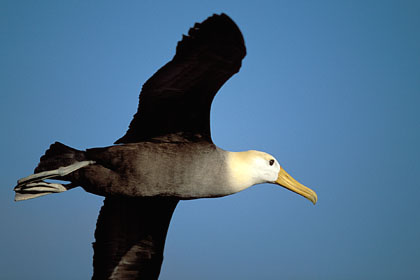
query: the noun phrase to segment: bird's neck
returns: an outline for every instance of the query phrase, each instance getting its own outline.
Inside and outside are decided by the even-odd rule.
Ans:
[[[235,193],[241,191],[250,187],[256,184],[261,183],[255,175],[252,166],[252,158],[249,151],[245,151],[241,152],[228,152],[227,160],[228,174],[229,184]]]

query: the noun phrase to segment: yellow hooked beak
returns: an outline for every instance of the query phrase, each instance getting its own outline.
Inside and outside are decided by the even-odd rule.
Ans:
[[[312,190],[306,187],[298,182],[292,177],[282,168],[281,168],[279,172],[278,177],[275,183],[288,189],[300,195],[301,195],[309,200],[314,204],[316,204],[317,200],[317,196],[315,192]]]

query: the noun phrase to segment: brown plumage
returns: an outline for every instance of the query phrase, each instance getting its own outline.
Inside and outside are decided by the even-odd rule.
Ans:
[[[316,194],[296,181],[282,169],[273,156],[259,151],[230,152],[219,148],[213,144],[210,131],[210,109],[213,98],[222,85],[239,70],[246,51],[242,34],[234,22],[225,14],[212,16],[203,22],[194,25],[178,44],[174,58],[154,74],[144,85],[141,92],[138,109],[125,135],[118,140],[114,146],[79,151],[57,142],[52,145],[41,158],[34,174],[19,180],[15,190],[15,200],[24,200],[52,193],[62,192],[80,186],[89,192],[107,197],[98,219],[94,247],[94,279],[157,279],[163,258],[163,249],[167,231],[172,214],[179,200],[223,196],[235,193],[256,184],[268,182],[281,185],[307,198],[315,203],[317,199]],[[71,183],[62,184],[45,181],[47,179],[65,180]]]
[[[212,101],[218,90],[231,76],[239,71],[242,59],[247,55],[243,37],[238,27],[226,14],[212,16],[201,23],[196,23],[177,45],[176,54],[173,59],[156,72],[143,86],[140,96],[138,110],[134,117],[126,134],[115,143],[131,143],[146,140],[167,138],[175,134],[177,140],[183,141],[188,140],[192,141],[203,140],[211,142],[210,129],[210,109]]]

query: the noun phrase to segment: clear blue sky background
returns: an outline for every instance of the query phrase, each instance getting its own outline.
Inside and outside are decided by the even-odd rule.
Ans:
[[[155,71],[172,58],[176,44],[194,23],[203,20],[214,13],[224,12],[231,16],[243,32],[248,52],[240,72],[223,87],[214,101],[212,111],[212,132],[215,143],[226,150],[259,149],[273,154],[294,177],[318,193],[319,201],[316,206],[299,196],[273,185],[260,185],[230,197],[181,202],[175,212],[169,231],[161,279],[420,279],[420,148],[420,5],[418,1],[73,1],[22,1],[2,0],[0,6],[0,92],[1,153],[0,170],[0,278],[5,279],[89,279],[91,272],[93,232],[103,199],[78,189],[21,203],[13,202],[13,188],[18,178],[31,174],[40,157],[52,142],[59,141],[79,149],[110,145],[124,133],[136,109],[140,87]]]

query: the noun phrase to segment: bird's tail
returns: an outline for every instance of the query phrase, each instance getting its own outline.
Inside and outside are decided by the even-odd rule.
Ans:
[[[84,152],[72,148],[58,142],[54,142],[41,158],[40,162],[34,171],[34,174],[18,180],[17,185],[14,189],[15,193],[15,201],[25,200],[53,193],[57,193],[66,191],[77,186],[72,183],[65,184],[46,182],[45,179],[66,180],[66,175],[67,175],[79,169],[94,163],[96,162],[92,161],[86,160]]]

